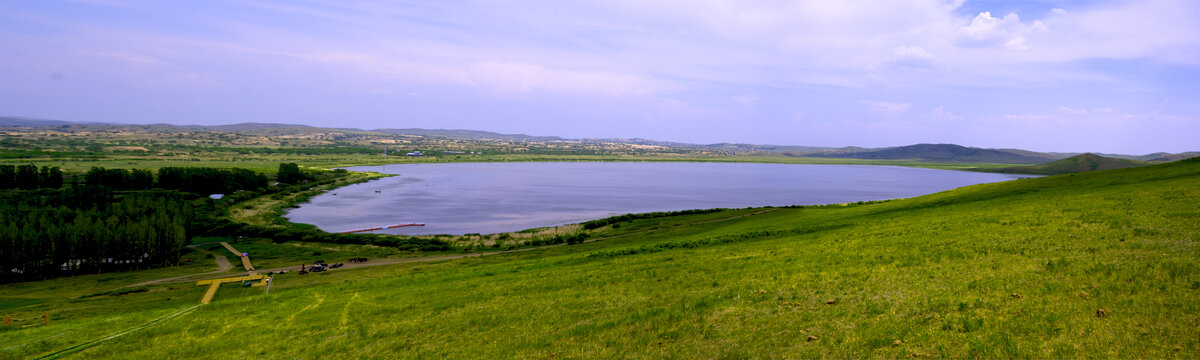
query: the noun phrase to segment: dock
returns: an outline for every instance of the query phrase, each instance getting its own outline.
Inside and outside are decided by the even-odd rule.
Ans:
[[[404,224],[400,224],[368,228],[337,232],[342,234],[375,231],[379,230],[397,228],[401,227],[420,226],[425,226],[425,223],[408,223]]]

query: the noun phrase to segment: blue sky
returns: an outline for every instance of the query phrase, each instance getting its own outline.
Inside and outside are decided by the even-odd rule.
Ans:
[[[697,143],[733,142],[792,145],[881,147],[925,142],[1050,151],[1138,153],[1200,151],[1200,2],[1033,1],[971,2],[908,0],[876,1],[397,1],[175,1],[75,0],[0,2],[0,115],[83,121],[192,124],[273,122],[356,128],[458,128],[570,137],[634,137]]]

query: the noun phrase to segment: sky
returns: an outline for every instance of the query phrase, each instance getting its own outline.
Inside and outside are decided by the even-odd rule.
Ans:
[[[566,1],[387,1],[303,0],[293,1],[42,0],[0,2],[0,115],[86,122],[213,124],[268,122],[330,127],[467,129],[580,138],[637,138],[707,144],[724,142],[785,145],[882,147],[927,143],[1048,151],[1140,154],[1200,150],[1200,1],[985,1],[901,0],[871,1],[648,0]]]

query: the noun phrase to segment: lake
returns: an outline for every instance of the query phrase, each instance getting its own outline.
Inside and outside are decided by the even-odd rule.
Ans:
[[[425,227],[409,227],[381,230],[375,233],[408,234],[439,234],[496,233],[581,222],[620,214],[695,209],[827,204],[912,197],[975,184],[1012,180],[1026,176],[886,166],[719,163],[561,162],[524,162],[520,163],[477,163],[409,164],[352,167],[347,169],[392,174],[396,176],[340,188],[317,196],[285,215],[293,222],[313,224],[325,231],[336,232],[415,222],[426,223]]]

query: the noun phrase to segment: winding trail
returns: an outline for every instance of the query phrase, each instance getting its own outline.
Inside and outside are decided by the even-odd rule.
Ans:
[[[206,249],[196,247],[196,250],[205,253],[212,254],[218,266],[218,270],[213,273],[221,273],[229,271],[233,268],[232,264],[225,257],[218,254],[212,252]]]

